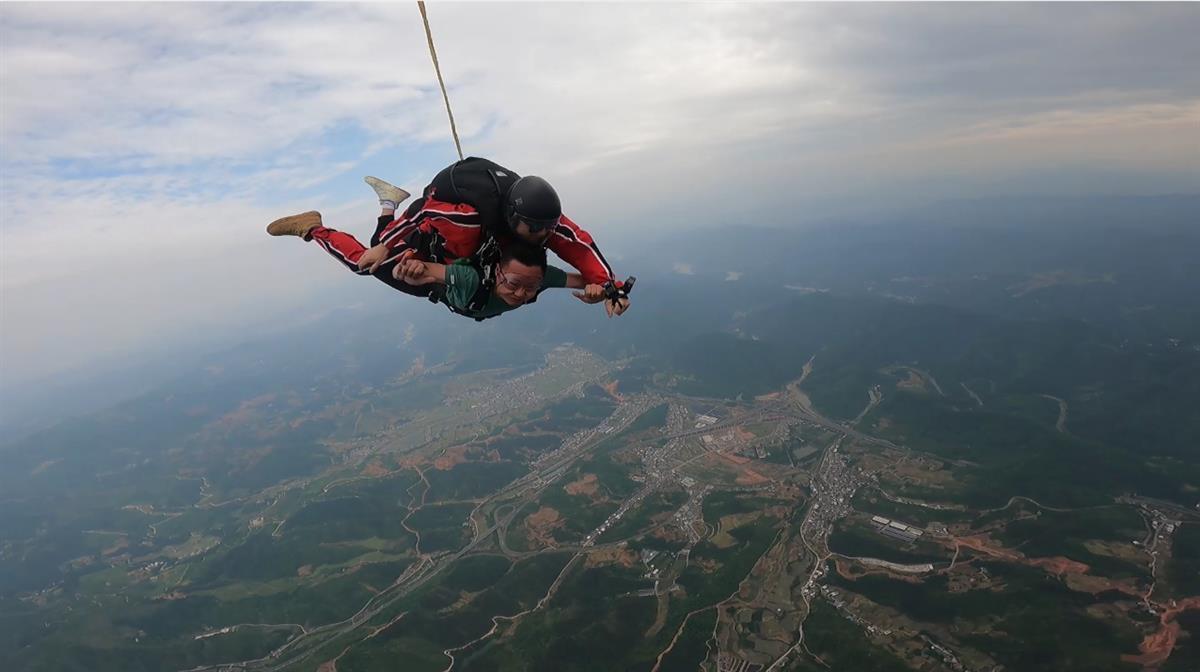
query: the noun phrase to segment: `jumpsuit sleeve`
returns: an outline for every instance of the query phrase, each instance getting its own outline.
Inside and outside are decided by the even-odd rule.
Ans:
[[[587,284],[602,284],[614,278],[612,270],[589,233],[581,228],[564,215],[547,241],[547,246],[561,258],[579,271]]]

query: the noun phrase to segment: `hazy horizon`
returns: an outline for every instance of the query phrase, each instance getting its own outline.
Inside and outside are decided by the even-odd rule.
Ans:
[[[643,225],[663,236],[697,226],[804,226],[838,217],[872,216],[943,200],[1016,194],[1079,196],[1200,193],[1200,77],[1190,65],[1200,61],[1200,13],[1195,6],[1150,4],[742,5],[442,4],[430,5],[430,17],[466,153],[493,157],[520,172],[543,174],[557,185],[571,213],[620,264],[620,255],[643,239]],[[316,248],[268,238],[261,229],[275,217],[315,208],[333,225],[365,237],[377,209],[360,176],[374,173],[417,191],[434,171],[455,158],[417,11],[408,4],[3,4],[0,8],[2,278],[3,385],[9,389],[77,376],[133,361],[235,342],[256,328],[307,319],[356,294],[390,313],[412,308],[404,298],[350,276]]]

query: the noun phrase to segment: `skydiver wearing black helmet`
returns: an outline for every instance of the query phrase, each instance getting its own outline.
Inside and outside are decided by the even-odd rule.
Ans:
[[[478,298],[485,301],[496,285],[495,269],[506,244],[515,240],[548,248],[580,272],[583,288],[573,294],[585,303],[604,303],[609,316],[620,315],[629,307],[627,282],[618,281],[590,234],[563,215],[558,194],[545,179],[535,176],[521,176],[486,159],[470,157],[441,170],[418,198],[397,218],[396,208],[410,196],[406,191],[374,177],[363,178],[376,192],[382,209],[369,250],[348,234],[323,227],[319,213],[311,212],[276,220],[267,229],[273,235],[295,235],[317,242],[333,256],[359,275],[372,275],[404,293],[439,299],[437,284],[412,285],[403,278],[404,260],[413,259],[440,264],[458,263],[473,266],[480,278]],[[450,306],[455,312],[470,313]]]

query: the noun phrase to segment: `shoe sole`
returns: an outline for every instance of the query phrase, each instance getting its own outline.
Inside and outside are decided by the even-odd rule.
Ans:
[[[376,193],[379,198],[393,201],[398,205],[409,198],[412,194],[404,190],[376,177],[371,176],[365,176],[364,180]],[[381,189],[388,193],[381,193]]]

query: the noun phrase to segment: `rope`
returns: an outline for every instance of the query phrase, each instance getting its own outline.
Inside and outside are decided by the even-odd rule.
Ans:
[[[448,115],[452,133],[460,161],[464,158],[448,96],[440,68],[428,20],[424,1],[418,0],[418,5],[423,21],[429,49]]]

